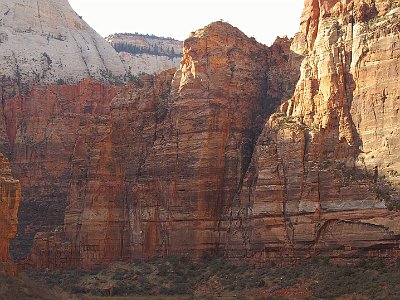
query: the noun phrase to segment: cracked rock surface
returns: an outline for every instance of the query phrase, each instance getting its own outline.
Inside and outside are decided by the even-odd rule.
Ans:
[[[110,75],[118,77],[125,75],[125,69],[118,55],[111,46],[98,34],[79,16],[74,12],[67,0],[2,0],[0,4],[0,80],[6,80],[15,82],[68,83],[74,83],[88,77],[104,80],[109,80]]]

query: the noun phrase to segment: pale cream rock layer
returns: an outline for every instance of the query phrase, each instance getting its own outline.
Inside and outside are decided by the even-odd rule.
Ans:
[[[125,52],[119,52],[119,55],[126,67],[133,75],[137,75],[141,73],[153,74],[154,73],[159,73],[165,70],[173,68],[179,68],[180,61],[182,56],[183,42],[171,38],[167,38],[148,35],[134,34],[114,34],[106,37],[106,41],[114,46],[117,44],[123,44],[137,47],[138,49],[142,49],[143,53],[137,53],[137,54]],[[150,53],[157,48],[158,54]],[[175,55],[171,55],[172,50]]]
[[[44,83],[61,82],[72,83],[77,82],[87,77],[104,80],[110,80],[110,77],[122,77],[125,73],[125,68],[118,55],[112,47],[83,20],[74,11],[67,0],[1,0],[0,5],[0,79],[4,81],[9,79],[15,82],[39,82]]]

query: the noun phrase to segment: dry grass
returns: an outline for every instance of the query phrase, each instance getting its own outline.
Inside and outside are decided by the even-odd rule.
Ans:
[[[164,299],[347,299],[400,299],[400,264],[395,261],[371,260],[367,261],[361,260],[355,263],[348,263],[338,264],[327,259],[311,259],[300,262],[295,265],[285,266],[266,265],[259,267],[247,264],[232,264],[221,258],[209,258],[199,262],[193,262],[183,257],[171,257],[163,260],[139,261],[127,263],[115,263],[101,269],[90,271],[73,270],[44,272],[39,270],[26,274],[31,278],[22,277],[24,287],[31,287],[36,289],[36,294],[40,295],[41,299],[73,299],[71,295],[75,295],[75,299],[122,299],[141,299],[145,300]],[[25,292],[20,287],[17,292]],[[108,287],[112,286],[111,296]],[[62,295],[60,288],[64,291]]]

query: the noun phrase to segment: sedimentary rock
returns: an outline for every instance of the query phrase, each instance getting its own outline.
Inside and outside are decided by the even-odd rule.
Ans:
[[[114,34],[106,37],[106,40],[115,48],[126,67],[133,75],[137,75],[143,73],[151,74],[156,73],[173,68],[178,68],[182,54],[182,42],[171,38],[158,37],[153,35],[133,34]]]
[[[19,181],[12,177],[8,159],[4,157],[4,155],[0,153],[0,273],[15,273],[15,269],[11,262],[9,245],[12,238],[16,235],[17,231],[18,219],[17,217],[19,205],[21,197],[21,190]]]
[[[28,257],[25,263],[42,267],[89,266],[119,259],[181,254],[198,257],[207,252],[222,252],[232,258],[266,259],[271,257],[298,256],[325,253],[332,255],[372,254],[377,249],[397,249],[400,230],[399,213],[387,209],[396,206],[398,128],[397,107],[397,51],[399,8],[390,1],[310,1],[305,3],[300,32],[293,41],[286,38],[278,39],[272,47],[261,45],[228,24],[218,21],[195,32],[185,41],[179,70],[138,78],[129,86],[114,86],[88,79],[74,85],[2,85],[1,93],[3,102],[0,123],[0,150],[9,153],[16,176],[21,180],[24,196],[21,207],[19,234],[13,245],[16,258]]]
[[[39,232],[58,232],[63,231],[65,212],[72,174],[71,165],[74,161],[75,156],[79,153],[81,144],[86,140],[80,136],[88,130],[92,132],[92,139],[96,139],[101,135],[102,125],[109,118],[110,110],[110,102],[118,91],[117,87],[87,79],[78,84],[72,85],[47,85],[37,86],[31,85],[26,93],[18,92],[18,86],[14,87],[18,94],[10,98],[4,95],[3,116],[8,143],[2,144],[2,148],[10,154],[12,168],[16,177],[20,178],[23,194],[19,216],[19,229],[17,237],[13,242],[13,254],[18,259],[27,255],[30,250],[33,237]],[[96,159],[89,152],[85,158],[89,163],[91,159]]]
[[[396,44],[399,38],[399,10],[396,4],[389,1],[306,1],[301,23],[301,31],[296,37],[291,49],[304,57],[301,68],[301,76],[293,97],[281,105],[280,112],[271,117],[258,141],[251,165],[244,181],[241,193],[231,212],[231,220],[225,225],[231,229],[228,251],[232,257],[277,257],[286,254],[290,256],[324,252],[335,254],[334,250],[340,250],[340,254],[348,255],[374,249],[397,248],[400,216],[398,212],[390,212],[387,208],[398,202],[399,198],[392,185],[397,176],[397,152],[392,150],[399,146],[398,132],[399,121],[396,116],[398,95],[397,68],[399,63]]]
[[[125,69],[119,57],[112,47],[74,12],[67,0],[38,1],[34,0],[2,0],[0,4],[1,17],[0,24],[0,79],[13,81],[19,84],[29,82],[52,83],[56,82],[63,83],[75,83],[89,76],[101,80],[118,80],[122,81],[125,74]]]
[[[204,251],[212,251],[225,241],[219,229],[221,219],[240,186],[252,154],[252,148],[268,113],[275,110],[280,102],[279,91],[290,95],[289,89],[293,89],[298,76],[287,76],[294,79],[283,85],[274,82],[269,73],[278,73],[278,64],[299,69],[298,61],[289,54],[290,40],[284,39],[272,50],[247,37],[237,29],[225,23],[216,22],[195,33],[184,44],[185,53],[179,71],[167,71],[156,76],[142,77],[138,82],[119,90],[89,81],[84,86],[38,87],[32,89],[51,96],[40,97],[36,100],[49,98],[54,100],[54,109],[40,118],[47,125],[47,116],[54,116],[51,122],[53,130],[43,142],[43,147],[36,147],[37,154],[25,166],[31,164],[39,157],[44,157],[33,172],[47,174],[46,187],[42,177],[33,175],[23,183],[28,192],[21,211],[22,221],[20,236],[13,245],[20,257],[27,254],[33,238],[32,250],[27,262],[40,267],[87,266],[115,259],[186,253],[199,257]],[[42,222],[31,223],[42,203],[53,203]],[[26,145],[26,138],[35,135],[29,130],[17,131],[17,140]],[[87,94],[92,85],[98,86],[105,94]],[[15,161],[16,170],[22,170],[21,158],[19,154]],[[63,94],[74,95],[77,88],[83,95],[66,98]],[[36,198],[42,191],[53,191],[46,197]],[[275,87],[269,94],[266,89],[268,81]],[[102,101],[101,109],[98,113],[93,109],[99,106],[96,101]],[[51,169],[54,161],[61,162],[57,168]],[[13,106],[20,107],[19,102],[13,99]],[[111,102],[114,91],[116,95]],[[23,148],[19,145],[13,149]]]
[[[238,30],[226,24],[219,22],[197,31],[184,42],[184,54],[180,70],[175,74],[172,85],[170,108],[164,122],[160,124],[153,147],[141,168],[140,176],[133,186],[134,212],[133,250],[136,255],[153,255],[159,253],[167,254],[171,253],[199,255],[205,250],[216,247],[224,239],[219,234],[219,222],[225,208],[232,201],[235,191],[240,185],[241,179],[249,161],[258,128],[261,124],[257,118],[264,114],[262,103],[266,90],[267,51],[265,47],[251,40]]]

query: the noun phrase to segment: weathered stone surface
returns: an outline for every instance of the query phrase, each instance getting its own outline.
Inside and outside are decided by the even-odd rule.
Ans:
[[[61,129],[45,140],[47,147],[39,148],[41,156],[50,158],[58,152],[58,159],[37,162],[38,168],[48,175],[46,181],[32,174],[23,187],[32,192],[24,200],[20,215],[24,223],[21,227],[18,238],[14,242],[14,253],[21,258],[29,254],[28,258],[22,263],[26,266],[55,267],[89,266],[117,259],[130,257],[130,231],[129,215],[132,202],[130,187],[140,169],[140,165],[146,156],[146,147],[151,147],[158,118],[163,114],[162,109],[164,99],[169,95],[170,85],[174,70],[154,76],[143,77],[136,85],[118,88],[87,80],[78,85],[70,86],[62,86],[63,92],[57,90],[58,86],[39,87],[33,88],[47,94],[52,94],[56,103],[70,104],[53,113],[52,127]],[[54,160],[60,164],[59,168],[53,169]],[[49,207],[45,212],[41,209],[44,205]],[[32,164],[35,157],[25,165]],[[17,169],[24,167],[15,163]]]
[[[9,247],[10,241],[17,233],[18,218],[17,217],[19,205],[21,197],[21,190],[19,181],[12,177],[8,159],[4,157],[4,155],[0,153],[0,273],[12,274],[16,272],[11,262]]]
[[[11,85],[2,87],[1,150],[10,153],[12,167],[22,184],[24,195],[22,203],[19,235],[14,244],[14,256],[21,258],[30,253],[26,263],[42,267],[89,266],[123,258],[186,254],[197,257],[206,252],[222,252],[233,258],[267,259],[273,257],[308,255],[324,252],[333,255],[369,254],[377,249],[398,248],[400,214],[386,209],[390,205],[395,206],[398,169],[397,65],[398,13],[397,5],[387,1],[311,1],[306,1],[299,34],[293,40],[279,39],[269,48],[247,37],[236,28],[222,22],[216,22],[193,33],[185,43],[179,71],[167,71],[155,76],[145,76],[130,86],[117,87],[99,83],[89,79],[75,85],[34,86],[23,90]],[[279,107],[279,111],[266,120]]]
[[[119,55],[121,59],[127,68],[128,69],[130,68],[132,74],[136,75],[144,73],[147,74],[152,74],[157,73],[173,68],[179,68],[181,56],[177,57],[170,57],[163,55],[140,54],[133,55],[127,52],[120,52]]]
[[[234,257],[244,256],[262,258],[310,254],[322,251],[336,254],[333,250],[339,250],[341,254],[348,255],[374,249],[397,248],[400,216],[398,212],[390,212],[387,208],[399,198],[389,185],[396,181],[398,154],[394,150],[400,143],[397,133],[399,120],[396,116],[396,100],[399,93],[397,81],[398,76],[397,67],[399,63],[396,47],[399,36],[398,7],[390,1],[306,1],[301,24],[301,31],[296,37],[291,49],[304,57],[301,68],[301,76],[293,97],[282,105],[279,113],[271,117],[258,141],[251,165],[244,181],[240,197],[231,212],[232,220],[226,226],[230,229],[229,254]],[[387,170],[390,177],[382,178]]]
[[[136,218],[133,234],[138,238],[132,241],[134,256],[165,254],[187,254],[199,256],[206,251],[218,251],[226,243],[226,234],[221,229],[221,222],[227,209],[231,206],[236,193],[240,188],[258,135],[266,115],[279,104],[280,99],[267,99],[268,63],[272,61],[271,50],[253,40],[248,38],[236,28],[221,22],[216,22],[194,33],[184,43],[184,54],[180,69],[173,78],[169,110],[165,120],[158,127],[155,142],[142,166],[140,175],[133,186],[133,199],[137,199],[134,214]],[[283,59],[286,64],[290,54],[284,51],[274,59]],[[281,57],[287,54],[286,61]]]
[[[6,101],[5,112],[8,138],[18,174],[28,173],[22,180],[26,195],[21,208],[21,230],[14,244],[15,256],[20,257],[30,254],[27,264],[43,267],[87,266],[121,258],[176,254],[199,256],[205,251],[213,251],[225,242],[225,234],[220,229],[221,220],[240,186],[252,154],[253,147],[268,113],[275,110],[280,103],[279,93],[290,94],[289,89],[293,91],[298,75],[288,74],[289,82],[279,86],[269,75],[279,73],[278,64],[295,67],[299,70],[298,59],[293,59],[289,52],[289,40],[281,39],[275,49],[270,49],[245,36],[242,32],[228,24],[218,21],[195,33],[184,44],[185,53],[179,71],[167,71],[156,76],[142,77],[136,84],[119,89],[87,80],[78,85],[62,86],[33,87],[26,97],[18,96]],[[275,87],[269,94],[266,89],[268,82]],[[37,108],[45,106],[42,100],[47,103],[45,113]]]
[[[398,158],[396,149],[400,143],[398,132],[399,122],[397,115],[399,91],[397,81],[398,77],[399,51],[396,46],[400,38],[399,31],[400,8],[398,2],[383,0],[369,1],[350,1],[343,3],[339,1],[321,1],[319,6],[315,3],[309,4],[315,11],[319,9],[319,24],[317,24],[318,33],[314,38],[310,37],[306,39],[308,45],[314,44],[314,48],[307,50],[303,41],[308,32],[317,30],[310,25],[307,30],[305,25],[315,23],[309,9],[304,11],[302,19],[302,32],[298,35],[292,48],[299,52],[310,51],[302,65],[302,77],[298,85],[296,94],[289,104],[287,113],[303,117],[305,125],[324,128],[334,127],[338,132],[338,139],[344,141],[355,149],[356,163],[359,168],[366,168],[371,170],[377,165],[380,175],[387,175],[386,179],[395,184],[397,183]]]
[[[2,16],[0,22],[0,80],[10,80],[19,84],[26,82],[35,82],[48,83],[61,82],[76,83],[89,76],[102,80],[113,80],[118,77],[122,81],[125,74],[125,69],[118,55],[110,45],[74,12],[67,0],[2,0],[0,4],[0,11]]]
[[[69,190],[71,185],[72,172],[71,167],[75,156],[85,138],[80,136],[88,130],[92,130],[94,140],[100,135],[102,129],[100,125],[109,118],[111,101],[117,92],[117,87],[87,79],[78,84],[72,85],[61,85],[31,86],[26,93],[20,93],[17,87],[13,87],[18,94],[9,99],[5,94],[2,109],[2,115],[8,142],[0,147],[10,154],[12,168],[16,177],[20,178],[23,194],[19,215],[19,229],[17,237],[13,242],[13,255],[18,259],[25,256],[29,253],[33,237],[39,232],[45,232],[62,231]],[[94,125],[88,128],[88,124]],[[85,158],[90,160],[89,156]]]
[[[68,197],[68,204],[65,215],[65,231],[67,239],[72,242],[73,249],[79,249],[75,255],[80,258],[80,264],[87,265],[118,259],[132,257],[133,244],[137,239],[133,232],[136,218],[140,217],[135,210],[138,200],[133,195],[132,186],[142,171],[142,166],[148,155],[158,133],[158,124],[167,115],[165,110],[174,69],[160,74],[156,77],[143,77],[139,85],[127,87],[113,99],[110,105],[111,112],[108,125],[95,140],[90,129],[83,133],[86,142],[82,144],[75,158],[72,168],[72,179]],[[82,170],[86,171],[94,176],[83,177]],[[92,152],[91,159],[87,160],[87,152]],[[163,168],[162,162],[158,168]]]
[[[182,46],[183,42],[170,38],[158,37],[153,35],[133,34],[114,34],[105,38],[117,51],[122,61],[126,67],[133,75],[137,75],[141,73],[151,74],[156,73],[173,68],[179,68],[179,64],[182,56]]]

